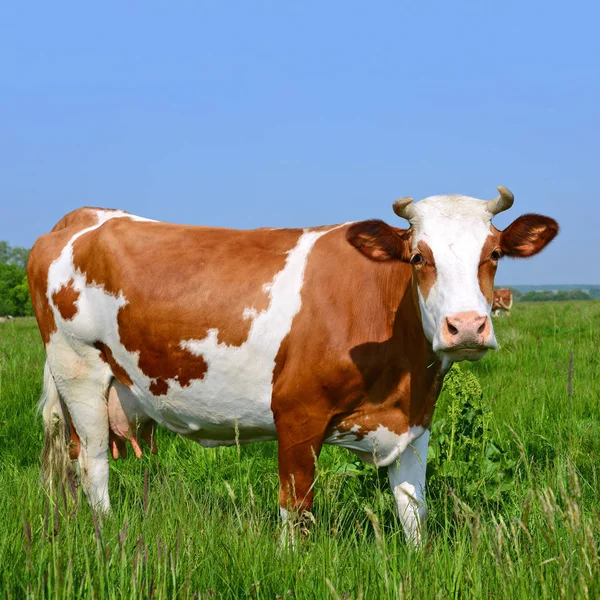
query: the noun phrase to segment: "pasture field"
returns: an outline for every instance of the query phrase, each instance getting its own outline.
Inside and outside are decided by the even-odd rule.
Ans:
[[[600,598],[600,567],[598,559],[600,536],[600,369],[599,362],[600,302],[515,304],[512,317],[495,319],[501,349],[475,364],[462,364],[443,394],[435,417],[428,482],[429,506],[426,541],[419,551],[405,546],[385,473],[360,465],[348,451],[326,447],[320,458],[313,522],[294,550],[280,547],[276,443],[207,450],[161,429],[158,434],[158,455],[112,461],[110,488],[114,512],[98,524],[81,493],[75,500],[70,489],[53,501],[39,487],[39,457],[42,445],[42,423],[35,410],[41,389],[44,352],[34,319],[22,319],[0,325],[0,596],[7,598],[350,598]],[[572,394],[568,394],[570,352],[573,356]],[[477,381],[484,393],[481,401]]]

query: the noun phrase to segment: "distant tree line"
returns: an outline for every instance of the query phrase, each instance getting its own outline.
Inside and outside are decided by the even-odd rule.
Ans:
[[[0,316],[10,315],[15,316],[25,316],[34,315],[26,276],[26,266],[29,253],[29,249],[18,247],[11,247],[8,242],[0,241]]]
[[[537,302],[544,301],[595,300],[600,300],[600,286],[594,286],[587,290],[578,289],[566,290],[558,290],[554,291],[548,290],[531,291],[523,293],[516,289],[512,289],[514,301]]]

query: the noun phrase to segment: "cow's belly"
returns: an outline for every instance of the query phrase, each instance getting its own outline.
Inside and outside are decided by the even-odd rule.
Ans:
[[[109,421],[112,432],[123,438],[134,423],[142,424],[150,420],[175,432],[188,437],[207,447],[276,439],[276,430],[271,407],[272,385],[272,363],[260,345],[247,349],[227,347],[228,351],[210,354],[205,347],[204,352],[209,366],[203,378],[181,385],[177,380],[166,380],[165,389],[156,391],[152,385],[153,381],[139,368],[136,355],[128,352],[118,343],[109,344],[112,366],[101,358],[99,350],[88,341],[78,341],[73,335],[74,331],[78,333],[84,328],[80,321],[70,324],[70,331],[62,328],[53,334],[47,348],[48,358],[60,389],[69,404],[80,401],[87,402],[93,390],[90,378],[106,391],[109,413]],[[127,373],[128,384],[111,385],[110,389],[116,390],[118,399],[111,402],[108,386],[117,373]]]
[[[276,432],[271,405],[271,385],[261,385],[257,379],[243,374],[220,377],[207,375],[208,381],[193,381],[187,386],[183,387],[171,382],[169,389],[164,395],[155,396],[134,383],[131,391],[149,416],[159,424],[173,431],[190,438],[207,447],[276,439]]]

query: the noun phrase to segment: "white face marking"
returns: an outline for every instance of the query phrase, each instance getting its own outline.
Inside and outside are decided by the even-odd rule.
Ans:
[[[79,368],[70,368],[62,375],[72,379],[77,371],[83,372],[93,366],[110,374],[110,369],[101,360],[93,344],[97,341],[105,342],[111,349],[115,360],[126,370],[133,382],[131,390],[151,419],[177,432],[189,435],[203,445],[210,446],[236,444],[235,427],[239,429],[240,442],[275,439],[276,433],[271,407],[272,379],[275,360],[281,343],[290,330],[295,316],[301,308],[301,292],[307,259],[316,241],[334,228],[316,231],[305,230],[287,256],[285,266],[264,288],[271,298],[268,308],[260,312],[247,307],[239,318],[252,321],[247,341],[240,346],[230,346],[218,342],[218,329],[210,329],[204,339],[179,340],[179,345],[193,354],[203,357],[208,367],[203,379],[191,381],[189,386],[183,388],[177,380],[168,380],[169,389],[165,395],[155,396],[148,391],[152,381],[138,367],[139,354],[128,352],[119,339],[117,316],[119,309],[129,301],[122,293],[117,297],[107,293],[99,286],[86,284],[85,275],[74,270],[72,243],[81,235],[98,227],[108,219],[124,217],[138,219],[127,214],[101,211],[97,224],[76,234],[50,268],[48,295],[50,302],[53,293],[72,279],[74,288],[80,293],[77,312],[72,320],[65,322],[57,309],[53,308],[57,331],[52,334],[48,348],[49,361],[54,364],[83,361]]]
[[[341,446],[354,452],[367,462],[379,467],[384,467],[392,464],[403,451],[417,438],[422,435],[425,430],[422,426],[410,426],[406,432],[399,434],[393,432],[383,425],[379,425],[377,429],[369,432],[363,436],[359,435],[358,426],[353,427],[350,432],[343,432],[335,430],[325,443]]]
[[[478,269],[483,246],[490,233],[491,215],[486,207],[485,201],[463,196],[434,196],[414,204],[417,215],[412,224],[414,230],[413,241],[413,249],[422,240],[432,249],[436,267],[436,280],[425,300],[419,290],[419,301],[425,335],[432,344],[434,351],[439,350],[442,343],[440,337],[443,322],[448,316],[458,313],[473,311],[481,315],[489,315],[491,307],[481,292],[478,279]],[[492,346],[496,343],[492,329]]]

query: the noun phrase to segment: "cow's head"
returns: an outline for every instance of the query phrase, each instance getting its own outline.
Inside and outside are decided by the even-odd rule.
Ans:
[[[502,232],[491,224],[492,216],[511,207],[514,200],[512,193],[504,187],[499,187],[500,197],[487,201],[459,195],[429,197],[413,205],[412,198],[401,198],[392,205],[396,214],[408,220],[411,226],[406,230],[396,229],[380,221],[370,221],[353,224],[348,231],[348,240],[363,254],[375,261],[399,260],[412,264],[414,282],[424,331],[435,352],[447,361],[476,360],[484,356],[488,349],[497,347],[490,315],[493,297],[494,279],[499,260],[504,256],[520,258],[533,256],[541,251],[558,233],[558,224],[551,218],[535,214],[527,214],[518,218]]]

